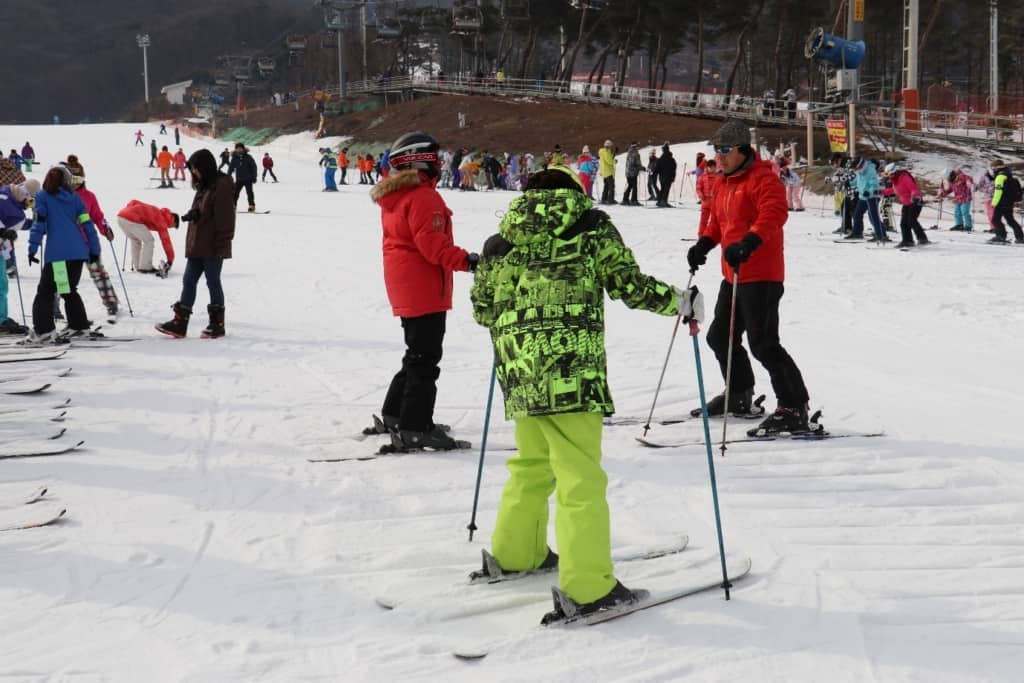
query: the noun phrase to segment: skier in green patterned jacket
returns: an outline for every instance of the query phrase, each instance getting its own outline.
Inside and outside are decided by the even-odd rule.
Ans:
[[[474,579],[558,567],[560,594],[553,611],[544,616],[545,624],[635,601],[635,594],[615,579],[611,557],[609,511],[606,499],[607,476],[601,466],[603,418],[615,411],[607,381],[604,335],[604,296],[622,300],[627,306],[674,317],[682,311],[687,318],[697,306],[692,296],[642,272],[608,215],[593,208],[574,172],[555,165],[530,177],[523,194],[512,202],[495,235],[486,241],[471,293],[475,321],[490,329],[497,374],[505,399],[506,418],[514,421],[518,453],[507,462],[510,475],[503,493],[492,538],[492,554],[484,553],[484,566]],[[556,493],[555,529],[559,556],[547,547],[548,497]]]

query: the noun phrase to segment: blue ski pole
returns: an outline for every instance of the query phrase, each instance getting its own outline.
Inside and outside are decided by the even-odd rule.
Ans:
[[[692,338],[695,358],[697,379],[706,447],[710,481],[723,581],[722,587],[725,592],[726,601],[730,599],[730,589],[732,585],[729,581],[726,564],[724,544],[719,505],[709,422],[698,339],[698,321],[690,319],[690,333]]]
[[[482,471],[486,450],[490,418],[496,379],[496,364],[492,364],[492,370],[490,378],[489,392],[485,412],[485,420],[481,440],[481,447],[471,516],[471,520],[467,528],[469,531],[469,541],[472,542],[474,533],[477,529],[475,522],[477,511],[482,475]]]

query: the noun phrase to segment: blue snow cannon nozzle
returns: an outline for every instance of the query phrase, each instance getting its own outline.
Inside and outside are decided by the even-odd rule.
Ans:
[[[826,62],[837,68],[844,69],[858,69],[862,62],[865,54],[866,46],[863,41],[849,41],[825,32],[823,28],[819,27],[812,30],[805,44],[805,57],[815,59]]]

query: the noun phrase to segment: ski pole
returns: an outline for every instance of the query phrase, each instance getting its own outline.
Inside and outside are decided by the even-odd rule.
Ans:
[[[126,235],[125,239],[123,256],[122,263],[126,264],[127,260],[128,239]],[[120,268],[123,273],[123,266]],[[116,255],[115,253],[115,264],[116,262]]]
[[[643,437],[646,437],[650,428],[656,404],[658,399],[673,347],[682,318],[682,310],[676,318],[665,359],[661,371],[647,419],[643,427]],[[689,290],[695,273],[691,271],[689,279],[686,286],[686,290]]]
[[[23,321],[23,325],[27,326],[27,320],[24,307],[21,284],[20,283],[20,273],[17,268],[17,264],[15,262],[15,274],[19,297],[19,301],[21,309]],[[1,276],[6,277],[6,272]]]
[[[709,422],[698,339],[698,321],[690,320],[690,333],[692,337],[702,418],[706,447],[710,481],[723,581],[722,587],[725,593],[726,600],[730,600],[730,589],[732,584],[729,582],[725,556],[724,543],[719,506],[715,468],[713,457]],[[728,393],[728,380],[725,388]]]
[[[469,541],[472,542],[474,533],[477,529],[475,522],[477,511],[482,475],[482,470],[486,449],[491,411],[496,380],[496,363],[493,363],[490,381],[489,390],[485,413],[485,418],[481,440],[481,445],[475,489],[470,523],[466,526],[469,531]]]
[[[116,256],[116,249],[112,249],[111,252],[115,260],[115,264],[122,286],[125,296],[126,303],[129,309],[130,316],[134,318],[134,314],[130,302],[123,277],[123,269],[120,264],[118,264]],[[125,243],[127,249],[127,237],[126,236]]]
[[[723,413],[723,423],[721,448],[723,458],[727,449],[726,442],[726,434],[729,412],[730,387],[734,344],[736,308],[739,272],[738,265],[734,270],[732,287],[730,313],[728,350],[725,380],[725,389],[724,393],[725,405],[725,409]]]

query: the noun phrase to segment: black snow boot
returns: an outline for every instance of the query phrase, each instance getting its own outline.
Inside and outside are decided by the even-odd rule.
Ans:
[[[757,427],[748,431],[747,436],[754,437],[770,436],[782,433],[795,434],[803,434],[811,431],[807,410],[806,406],[798,408],[789,408],[779,405],[773,414],[768,417]]]
[[[470,447],[469,442],[454,439],[436,425],[432,430],[424,432],[401,429],[392,431],[391,436],[393,451],[410,451],[426,449],[437,450],[452,450]]]
[[[512,571],[504,570],[493,556],[486,549],[482,549],[482,569],[469,574],[470,582],[475,583],[487,582],[491,583],[518,578],[524,576],[558,570],[558,555],[549,548],[547,555],[539,566],[532,570]]]
[[[156,330],[164,334],[177,338],[184,338],[187,334],[188,323],[192,312],[191,308],[184,306],[178,302],[171,306],[175,316],[172,320],[156,325]]]
[[[612,610],[618,607],[629,605],[644,599],[649,596],[649,592],[645,590],[631,590],[618,581],[608,594],[590,603],[581,604],[574,601],[557,588],[552,588],[554,605],[554,609],[543,616],[541,624],[545,626],[558,623],[569,622],[598,612]]]
[[[751,412],[753,408],[753,389],[752,387],[743,391],[732,391],[729,398],[730,408],[729,412],[736,414],[746,414]],[[725,410],[725,395],[724,392],[707,401],[708,416],[720,416],[724,414]],[[700,408],[691,410],[691,416],[698,417],[702,414]]]
[[[385,414],[380,417],[376,415],[372,415],[373,424],[363,429],[362,434],[367,435],[378,435],[389,434],[398,429],[399,418]],[[451,431],[451,426],[435,422],[434,429],[440,430],[446,433]]]
[[[209,318],[209,325],[205,328],[201,334],[201,338],[220,338],[225,336],[224,320],[225,308],[223,305],[211,305],[207,306]]]

